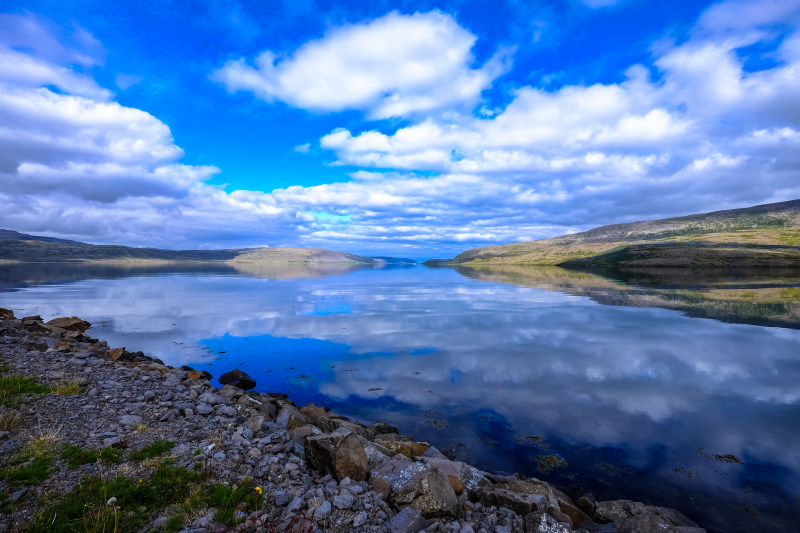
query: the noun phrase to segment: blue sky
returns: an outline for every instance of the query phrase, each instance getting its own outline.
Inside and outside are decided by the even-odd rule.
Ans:
[[[0,227],[91,242],[175,248],[212,248],[269,245],[324,247],[364,254],[446,258],[471,247],[543,238],[603,225],[800,198],[800,0],[659,1],[617,0],[395,2],[229,1],[195,2],[26,2],[0,1],[0,200],[8,207],[0,212]]]

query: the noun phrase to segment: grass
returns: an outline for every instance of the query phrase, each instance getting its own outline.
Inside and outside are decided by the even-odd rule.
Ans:
[[[68,468],[73,469],[85,464],[96,463],[98,460],[109,463],[120,463],[122,460],[120,450],[113,448],[104,448],[100,451],[94,450],[87,450],[72,444],[67,444],[60,457],[66,460]]]
[[[25,465],[16,467],[8,467],[0,470],[0,478],[4,479],[12,483],[19,483],[27,485],[37,485],[49,477],[53,470],[52,463],[52,458],[49,456],[44,456],[35,459]]]
[[[201,481],[200,473],[190,472],[184,468],[176,468],[169,458],[160,463],[151,479],[136,481],[123,475],[110,480],[104,480],[100,476],[86,477],[64,499],[45,510],[34,521],[27,531],[72,532],[103,531],[133,532],[142,529],[161,510],[173,505],[185,503],[187,494],[195,493]],[[182,517],[171,517],[167,529],[174,531],[182,526]]]
[[[140,461],[157,457],[172,449],[175,445],[175,443],[167,440],[158,440],[151,445],[140,450],[131,453],[129,457],[133,460]]]
[[[12,431],[18,429],[22,427],[22,419],[16,412],[12,411],[5,411],[0,414],[0,431]]]
[[[50,392],[51,388],[36,383],[32,377],[24,376],[2,376],[0,379],[0,404],[12,407],[16,405],[20,396],[44,394]]]
[[[80,394],[82,392],[83,386],[76,382],[65,382],[59,384],[54,388],[52,392],[57,395],[67,396]]]
[[[219,484],[213,486],[208,489],[208,502],[210,506],[217,508],[215,516],[216,521],[229,525],[235,524],[235,513],[241,504],[243,504],[243,510],[254,511],[260,508],[263,504],[264,500],[260,487],[253,487],[247,477],[240,486],[235,487]]]

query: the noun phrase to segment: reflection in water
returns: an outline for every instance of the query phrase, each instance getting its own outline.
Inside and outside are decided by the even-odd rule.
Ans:
[[[494,282],[507,283],[589,297],[600,304],[641,307],[657,307],[679,310],[692,317],[711,318],[728,322],[795,328],[800,328],[800,270],[751,270],[741,269],[726,270],[705,269],[701,270],[666,268],[660,269],[604,270],[603,276],[555,267],[509,265],[477,268],[457,267],[458,272],[470,278]]]
[[[23,314],[76,315],[93,322],[92,335],[158,356],[173,365],[190,364],[217,374],[236,366],[257,378],[259,390],[286,392],[299,403],[314,401],[366,422],[382,419],[490,470],[531,473],[557,483],[592,490],[601,499],[626,497],[679,508],[713,531],[787,531],[800,510],[800,417],[800,332],[797,328],[797,284],[789,279],[707,281],[700,291],[652,282],[649,286],[551,268],[459,272],[488,282],[477,282],[450,269],[413,269],[384,271],[362,270],[345,276],[301,279],[268,279],[201,273],[167,274],[40,285],[2,294],[2,305]],[[728,321],[698,320],[684,313],[701,313]],[[782,324],[791,327],[761,327],[747,322]],[[726,462],[728,454],[742,461]]]

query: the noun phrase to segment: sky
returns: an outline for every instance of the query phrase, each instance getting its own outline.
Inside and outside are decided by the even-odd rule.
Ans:
[[[669,217],[800,198],[800,0],[657,1],[653,0],[475,0],[342,2],[301,0],[107,1],[0,0],[0,228],[96,243],[181,249],[268,246],[321,247],[365,255],[390,255],[416,258],[451,257],[469,248],[552,237],[608,224]]]

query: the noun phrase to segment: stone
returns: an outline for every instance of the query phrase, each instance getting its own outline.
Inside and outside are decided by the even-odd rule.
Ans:
[[[199,371],[195,370],[192,370],[186,373],[185,379],[191,381],[195,381],[201,378],[204,378],[203,373]]]
[[[282,506],[287,504],[292,498],[287,492],[280,490],[275,492],[274,496],[275,498],[275,504],[278,506]]]
[[[368,516],[366,512],[362,510],[362,511],[358,512],[354,518],[353,521],[353,527],[359,527],[366,523],[367,519]]]
[[[341,509],[350,509],[355,501],[355,497],[349,493],[345,493],[332,497],[332,503],[336,508]]]
[[[143,422],[142,416],[137,415],[133,415],[127,414],[120,417],[120,424],[127,426],[134,427],[140,426]]]
[[[429,526],[430,522],[423,517],[415,508],[408,507],[403,509],[394,516],[389,519],[385,524],[390,533],[416,533],[424,529]]]
[[[546,513],[537,511],[524,516],[524,533],[571,533],[572,529],[567,524],[559,522]]]
[[[125,360],[125,356],[126,352],[124,347],[120,348],[116,348],[106,351],[104,358],[111,361]]]
[[[332,476],[338,480],[342,480],[346,477],[359,481],[366,479],[367,469],[367,455],[358,438],[351,432],[344,430],[338,430],[334,433],[308,436],[305,442],[305,458],[310,466]]]
[[[397,454],[386,461],[377,468],[370,471],[370,477],[373,486],[377,492],[378,480],[383,479],[389,486],[389,493],[393,490],[397,490],[407,483],[416,474],[429,468],[425,463],[412,461],[401,454]],[[388,492],[384,495],[388,496]]]
[[[281,409],[276,419],[277,424],[284,427],[288,430],[292,430],[301,427],[307,423],[306,417],[294,406],[290,404],[286,404]]]
[[[77,331],[82,333],[89,329],[91,325],[90,323],[75,316],[71,317],[60,317],[49,321],[45,324],[47,325],[63,329],[69,331]]]
[[[413,442],[411,437],[391,433],[387,434],[380,434],[374,437],[374,443],[381,445],[395,453],[399,453],[410,458],[415,458],[423,455],[430,445],[425,442]]]
[[[217,414],[229,417],[234,417],[238,414],[237,413],[236,409],[230,406],[225,405],[221,405],[217,410]]]
[[[304,498],[297,496],[292,499],[292,501],[288,504],[286,512],[288,513],[292,513],[302,508],[305,504]]]
[[[219,383],[225,384],[237,387],[243,390],[248,390],[253,389],[256,385],[256,381],[249,375],[235,368],[234,370],[223,374],[219,377]]]
[[[202,415],[206,416],[210,414],[214,411],[213,407],[206,403],[199,403],[196,407],[197,412]]]
[[[318,522],[325,519],[329,517],[332,511],[332,504],[328,501],[324,501],[314,510],[313,515],[313,519]]]
[[[300,408],[301,412],[311,424],[316,424],[320,420],[327,417],[327,412],[324,407],[318,406],[312,403]]]
[[[259,414],[255,414],[247,418],[245,423],[246,427],[254,434],[261,430],[265,421],[265,417]]]
[[[567,495],[561,491],[553,487],[551,487],[553,495],[554,495],[558,503],[558,510],[569,518],[569,523],[574,526],[577,526],[584,523],[592,522],[591,517],[584,513],[578,505]],[[554,516],[555,518],[559,519],[559,517]]]
[[[0,308],[0,318],[5,319],[15,319],[13,311],[8,309],[2,308]]]
[[[456,495],[461,495],[464,491],[464,484],[456,476],[448,475],[448,479]]]
[[[292,440],[298,444],[304,445],[306,437],[312,435],[317,434],[321,434],[320,430],[317,429],[313,426],[309,425],[305,425],[294,429],[289,432]]]
[[[451,479],[451,484],[456,492],[456,494],[461,494],[465,489],[468,494],[474,494],[481,486],[485,486],[491,483],[484,472],[472,466],[460,461],[452,461],[445,458],[440,458],[436,456],[430,457],[425,456],[421,458],[423,462],[432,467],[436,467],[448,476],[456,479]]]
[[[202,402],[212,406],[226,403],[225,402],[225,399],[221,396],[215,393],[209,392],[205,392],[198,397],[198,402]]]
[[[409,505],[419,511],[423,517],[428,518],[455,516],[458,508],[458,501],[454,491],[446,475],[436,468],[430,468],[416,474],[398,490],[392,493],[391,498],[394,503],[399,506]]]
[[[505,507],[521,515],[525,515],[535,511],[546,511],[552,505],[549,505],[546,497],[538,494],[523,494],[496,487],[481,487],[477,493],[480,503],[486,506]]]
[[[601,522],[616,522],[619,531],[634,531],[638,533],[654,533],[668,531],[673,531],[678,527],[698,528],[698,525],[677,510],[647,505],[643,503],[624,500],[597,502],[596,518]]]

